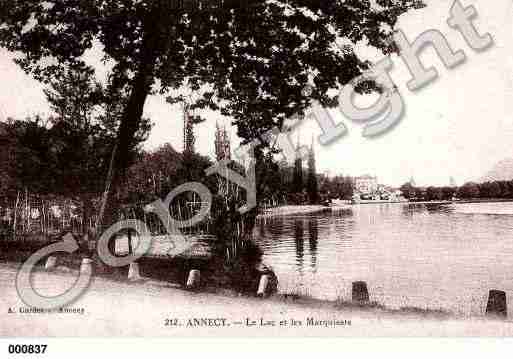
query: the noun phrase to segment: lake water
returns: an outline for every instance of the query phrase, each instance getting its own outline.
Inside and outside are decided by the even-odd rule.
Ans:
[[[331,214],[287,216],[261,219],[255,229],[254,238],[264,251],[263,262],[273,268],[279,278],[279,289],[281,293],[305,295],[328,300],[351,300],[351,282],[362,280],[368,283],[371,300],[391,308],[410,307],[440,309],[466,315],[482,315],[485,309],[489,289],[498,289],[506,291],[508,298],[513,298],[513,203],[481,203],[477,204],[403,204],[359,205]],[[509,305],[509,312],[513,314],[513,305]]]

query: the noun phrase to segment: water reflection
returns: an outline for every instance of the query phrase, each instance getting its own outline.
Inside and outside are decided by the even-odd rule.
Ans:
[[[297,268],[301,276],[303,275],[304,253],[304,241],[303,234],[304,230],[303,225],[303,219],[296,219],[294,222],[294,231],[295,235],[294,236],[295,240],[296,256],[297,264],[298,268]]]
[[[410,306],[424,308],[438,308],[465,313],[478,313],[485,304],[488,289],[497,288],[508,291],[513,297],[513,279],[510,275],[513,271],[513,215],[484,215],[474,208],[464,208],[464,213],[457,205],[433,204],[388,204],[354,206],[347,210],[319,215],[278,217],[260,220],[253,236],[264,252],[263,261],[274,268],[280,283],[279,291],[288,292],[300,289],[311,296],[326,299],[335,299],[342,295],[350,298],[351,281],[365,280],[371,289],[371,299],[391,307]],[[486,213],[492,211],[487,203]],[[507,211],[513,212],[513,207]]]
[[[268,226],[270,234],[274,237],[279,237],[282,235],[284,228],[283,217],[279,217],[272,218],[270,222],[270,225]]]
[[[311,260],[311,268],[313,273],[317,273],[317,257],[318,235],[318,219],[310,219],[308,222],[309,244],[309,249]]]
[[[258,236],[261,238],[265,238],[266,236],[266,219],[265,219],[258,222]]]

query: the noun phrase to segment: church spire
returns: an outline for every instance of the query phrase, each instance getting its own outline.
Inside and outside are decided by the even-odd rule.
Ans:
[[[216,158],[219,161],[227,159],[227,160],[231,160],[231,151],[230,138],[227,130],[225,126],[221,127],[217,121],[216,122],[215,145]]]
[[[184,148],[184,152],[192,153],[195,152],[195,141],[194,128],[193,117],[190,112],[189,104],[184,102],[183,106],[184,120],[184,131],[183,136]]]

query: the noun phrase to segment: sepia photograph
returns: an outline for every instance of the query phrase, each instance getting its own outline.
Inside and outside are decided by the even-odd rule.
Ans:
[[[28,344],[11,338],[81,338],[264,337],[280,338],[327,337],[512,337],[513,331],[513,1],[505,0],[0,0],[0,337],[7,340],[6,354],[49,354],[45,340]]]

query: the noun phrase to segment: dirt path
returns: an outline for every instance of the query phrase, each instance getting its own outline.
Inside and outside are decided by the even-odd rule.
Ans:
[[[496,336],[513,335],[513,322],[493,321],[482,318],[441,320],[416,314],[393,314],[375,310],[341,310],[322,303],[301,304],[274,299],[261,299],[188,292],[165,283],[151,281],[135,284],[114,282],[103,278],[95,278],[89,290],[75,303],[69,307],[70,313],[23,313],[27,309],[19,298],[14,284],[18,265],[0,263],[0,336],[153,336],[163,337],[180,336],[400,336]],[[54,295],[65,290],[74,283],[73,273],[57,273],[35,272],[34,282],[42,295]]]

